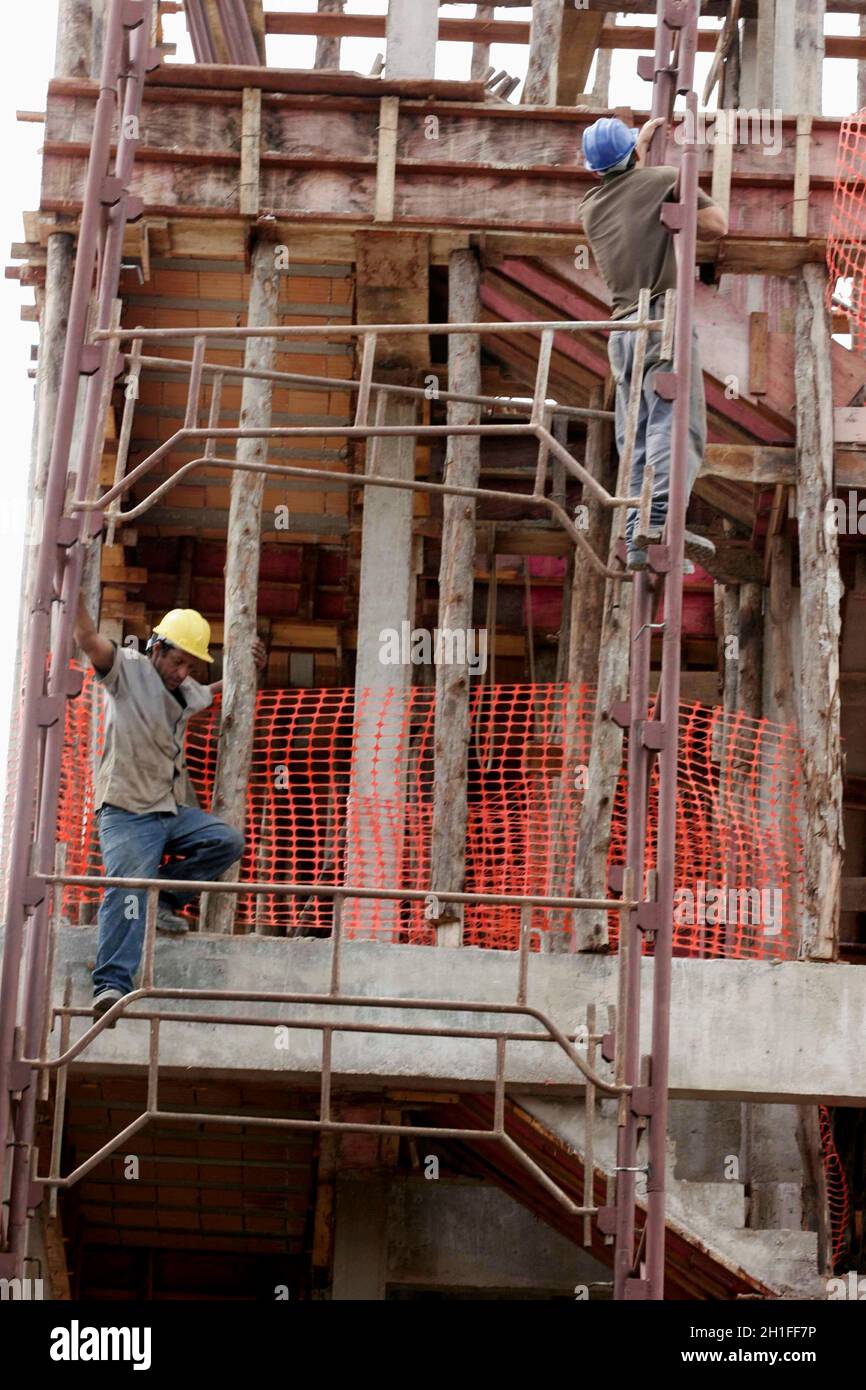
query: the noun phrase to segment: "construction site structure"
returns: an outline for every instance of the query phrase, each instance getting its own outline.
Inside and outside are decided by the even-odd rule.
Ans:
[[[866,431],[860,127],[820,116],[824,56],[866,63],[866,37],[825,36],[825,13],[866,9],[840,0],[636,0],[656,26],[624,22],[602,1],[533,0],[530,23],[481,3],[467,20],[430,0],[390,0],[386,15],[346,15],[343,0],[319,0],[317,13],[270,12],[261,0],[61,0],[56,72],[47,92],[41,197],[13,254],[40,324],[31,497],[33,545],[22,578],[20,702],[10,744],[0,1036],[0,1279],[47,1278],[52,1298],[217,1298],[612,1297],[619,1300],[827,1297],[829,1279],[863,1267],[866,830],[864,563],[857,490],[866,489]],[[166,609],[196,607],[210,620],[222,698],[190,727],[186,756],[202,803],[245,834],[240,871],[204,888],[196,930],[181,942],[156,938],[159,879],[106,879],[96,843],[91,776],[104,733],[104,700],[72,638],[80,593],[106,634],[133,657]],[[677,247],[677,287],[618,323],[580,222],[582,131],[602,114],[664,117],[647,159],[679,168],[675,196],[662,215]],[[661,334],[661,391],[673,404],[669,524],[645,571],[625,568],[626,509],[649,519],[653,477],[630,493],[649,334]],[[105,885],[147,891],[141,984],[97,1020],[91,1010],[96,910]],[[690,502],[686,482],[692,329],[700,336],[711,440]],[[614,329],[633,333],[636,368],[619,455],[606,341]],[[612,104],[610,57],[635,49],[647,110]],[[315,67],[267,65],[268,38],[316,36]],[[714,573],[682,574],[686,506],[690,525],[715,541]],[[370,76],[340,68],[342,38],[386,40]],[[707,244],[696,233],[699,186],[727,211],[729,235]],[[472,43],[469,80],[435,77],[438,42]],[[526,83],[490,66],[498,42],[528,47]],[[184,17],[196,61],[177,62],[163,28]],[[695,59],[714,53],[704,90],[695,90]],[[261,682],[251,652],[257,634],[269,651]]]

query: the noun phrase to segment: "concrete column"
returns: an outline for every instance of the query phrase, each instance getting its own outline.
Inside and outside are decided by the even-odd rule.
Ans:
[[[386,78],[419,77],[433,76],[435,69],[435,53],[438,34],[439,0],[390,0],[386,28],[386,53],[385,74]]]
[[[389,1172],[362,1176],[338,1175],[336,1185],[332,1301],[384,1301],[386,1288],[388,1199],[391,1181]]]
[[[397,886],[404,790],[406,749],[402,734],[412,669],[408,661],[387,664],[383,657],[383,633],[392,632],[401,637],[404,622],[412,622],[412,494],[409,490],[364,488],[355,692],[356,712],[353,745],[353,789],[349,809],[348,882],[359,886],[372,885],[380,875],[384,886]],[[367,472],[391,478],[413,479],[415,463],[415,440],[410,435],[367,443]],[[359,899],[353,906],[352,929],[356,936],[377,936],[374,921],[396,929],[399,919],[399,904]],[[381,397],[376,421],[385,424],[412,424],[418,416],[413,401],[390,395]],[[376,809],[372,817],[365,807],[374,801]]]

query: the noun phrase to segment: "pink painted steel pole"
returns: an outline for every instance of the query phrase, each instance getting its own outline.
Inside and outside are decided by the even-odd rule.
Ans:
[[[694,272],[697,232],[698,156],[696,142],[697,95],[691,91],[687,97],[688,127],[680,175],[681,226],[676,238],[678,272],[675,355],[676,393],[673,415],[670,490],[667,533],[672,567],[666,584],[660,691],[664,736],[660,765],[657,849],[659,925],[655,943],[653,985],[651,1102],[649,1153],[646,1265],[649,1298],[664,1298],[666,1136],[668,1107],[673,916],[675,864],[682,611],[682,572],[687,491],[694,300]],[[692,23],[697,26],[696,6]]]
[[[138,22],[133,8],[121,0],[112,0],[106,27],[99,97],[97,102],[80,229],[54,435],[45,495],[43,533],[35,575],[33,609],[30,617],[21,716],[22,740],[9,859],[10,869],[6,939],[0,987],[0,1191],[7,1161],[12,1089],[22,1089],[23,1078],[13,1076],[13,1053],[26,909],[37,904],[29,896],[30,846],[34,820],[34,784],[40,755],[47,752],[44,730],[50,714],[44,714],[45,663],[49,652],[51,607],[55,599],[56,549],[61,539],[60,532],[89,304],[101,227],[105,222],[104,208],[111,142],[124,44],[124,24],[136,27],[150,15],[150,0],[141,4]],[[61,671],[55,663],[55,693]],[[48,758],[42,757],[44,777]]]

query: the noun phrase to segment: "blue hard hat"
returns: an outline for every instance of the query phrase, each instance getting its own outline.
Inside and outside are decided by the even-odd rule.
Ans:
[[[628,127],[620,118],[606,117],[596,121],[584,131],[582,141],[584,159],[587,167],[594,172],[603,172],[617,164],[633,151],[638,139],[638,132]]]

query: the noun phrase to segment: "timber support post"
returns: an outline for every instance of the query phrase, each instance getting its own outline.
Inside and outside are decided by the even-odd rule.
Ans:
[[[802,906],[802,953],[810,959],[834,960],[838,950],[843,847],[843,766],[841,749],[840,670],[839,652],[842,588],[839,566],[838,537],[831,520],[834,491],[834,434],[831,325],[825,305],[826,272],[822,266],[804,266],[798,288],[795,336],[798,502],[802,647],[800,706],[803,749],[804,895]]]
[[[434,742],[435,764],[431,860],[431,893],[464,890],[467,816],[467,762],[470,733],[470,684],[469,637],[471,628],[476,539],[474,498],[447,496],[443,500],[438,623],[440,635],[450,642],[452,660],[440,660],[436,666],[436,697]],[[449,321],[475,323],[481,318],[479,262],[476,251],[466,248],[449,253]],[[477,334],[449,335],[449,391],[477,396],[481,390],[480,339]],[[480,472],[480,438],[453,435],[448,441],[444,478],[449,484],[477,489]],[[461,945],[463,905],[448,905],[434,918],[439,946]],[[478,424],[480,417],[479,406],[457,402],[448,402],[448,422],[454,424]],[[487,640],[495,640],[495,634],[487,634]]]
[[[258,678],[251,645],[257,634],[257,601],[264,474],[236,470],[232,472],[225,572],[224,677],[221,717],[212,805],[213,813],[243,832],[246,804],[246,793],[252,757],[255,709]],[[272,327],[277,324],[280,272],[273,239],[262,231],[252,251],[248,327]],[[240,425],[241,429],[271,427],[273,382],[247,376],[243,382]],[[208,930],[224,933],[232,932],[237,896],[227,893],[210,895],[206,917]],[[273,337],[247,338],[244,367],[256,371],[273,371],[277,345]],[[268,445],[266,438],[238,439],[236,453],[237,462],[259,464],[267,461]],[[237,880],[237,864],[224,877]]]

